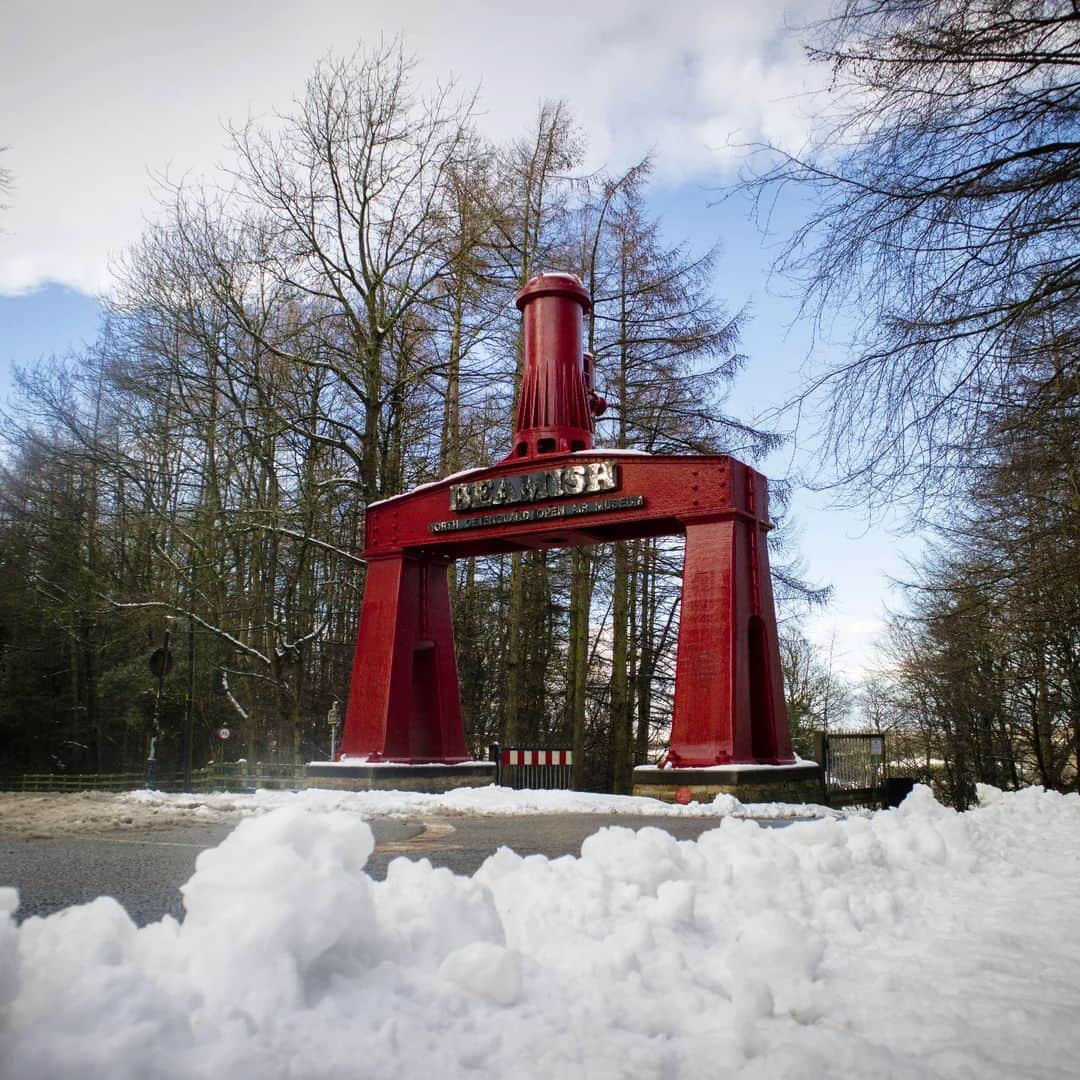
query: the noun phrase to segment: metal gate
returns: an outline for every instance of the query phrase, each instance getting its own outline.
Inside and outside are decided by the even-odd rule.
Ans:
[[[818,732],[815,736],[817,747],[816,752],[823,769],[826,804],[832,806],[859,805],[884,806],[886,777],[885,754],[885,736],[880,733]]]
[[[490,749],[490,759],[497,763],[496,784],[517,789],[569,789],[571,784],[572,752],[569,748],[543,748],[501,747],[494,743]]]

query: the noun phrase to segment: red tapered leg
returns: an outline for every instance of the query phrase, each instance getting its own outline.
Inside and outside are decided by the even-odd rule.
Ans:
[[[677,767],[698,767],[734,763],[788,763],[793,761],[788,737],[768,569],[762,526],[743,517],[687,527],[673,722],[668,760]]]
[[[447,562],[398,556],[369,562],[341,752],[342,756],[406,762],[451,762],[468,760],[461,717],[447,579]]]
[[[440,761],[468,760],[460,703],[460,695],[449,590],[450,564],[444,561],[432,561],[427,564],[428,586],[428,632],[434,646],[432,666],[435,672],[436,688],[433,698],[440,741]]]
[[[669,753],[672,764],[680,766],[705,766],[748,759],[750,748],[737,742],[735,693],[738,685],[746,681],[735,671],[739,660],[731,628],[741,605],[736,567],[736,524],[732,520],[687,527],[684,562],[673,721]]]
[[[750,599],[751,613],[747,635],[750,660],[750,720],[753,756],[759,763],[786,764],[795,762],[787,717],[774,602],[767,546],[767,486],[765,478],[746,466],[750,508],[758,520],[740,525],[747,531],[752,586]]]

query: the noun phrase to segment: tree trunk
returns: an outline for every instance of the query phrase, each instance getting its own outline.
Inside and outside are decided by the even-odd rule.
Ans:
[[[522,729],[524,709],[523,705],[522,650],[525,582],[523,577],[522,556],[519,552],[511,555],[511,562],[507,619],[506,678],[506,689],[501,727],[501,740],[504,745],[516,745],[525,737]]]
[[[585,730],[591,584],[590,574],[592,554],[588,548],[574,548],[572,555],[572,572],[569,637],[567,664],[567,727],[571,735],[572,753],[572,787],[579,791],[584,787],[585,765]]]
[[[637,677],[637,726],[635,744],[635,763],[648,764],[652,700],[652,685],[655,661],[655,608],[653,600],[654,594],[655,546],[653,541],[646,540],[641,543],[642,553],[639,565],[640,641]]]
[[[629,595],[629,551],[627,541],[618,541],[615,545],[613,591],[611,680],[610,685],[610,718],[613,753],[613,788],[616,793],[629,793],[632,787],[633,756],[632,733],[632,717],[629,705],[627,626]]]

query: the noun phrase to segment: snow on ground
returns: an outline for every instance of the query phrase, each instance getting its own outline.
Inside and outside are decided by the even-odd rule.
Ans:
[[[745,804],[725,795],[710,804],[669,805],[653,798],[635,798],[568,791],[517,791],[492,785],[479,788],[460,788],[441,795],[394,791],[351,792],[313,789],[301,792],[260,790],[252,794],[221,793],[197,794],[168,794],[157,791],[58,794],[0,793],[0,834],[39,837],[98,832],[105,829],[141,830],[169,827],[194,818],[208,822],[227,822],[289,806],[314,812],[347,811],[366,818],[565,813],[664,815],[720,818],[729,815],[762,818],[828,816],[834,812],[820,806],[796,806],[776,804]]]
[[[206,811],[257,814],[288,806],[315,811],[345,810],[367,817],[383,816],[476,815],[492,816],[547,813],[559,814],[650,815],[703,817],[736,815],[768,818],[828,816],[834,812],[822,806],[768,803],[744,804],[732,796],[720,795],[711,803],[670,804],[650,797],[630,797],[565,790],[519,790],[491,785],[479,787],[465,787],[438,794],[398,791],[340,791],[314,788],[300,792],[260,790],[251,795],[213,794],[203,796],[169,795],[154,791],[129,792],[120,797],[122,803],[188,811],[205,807]]]
[[[980,807],[963,814],[944,808],[921,787],[897,810],[768,828],[728,815],[697,841],[679,841],[657,829],[603,828],[585,842],[580,857],[520,857],[503,848],[469,878],[398,858],[380,883],[363,872],[374,841],[360,814],[339,809],[310,813],[301,797],[242,821],[218,848],[204,852],[183,892],[186,916],[139,928],[108,898],[15,926],[15,890],[0,892],[0,1018],[0,1075],[24,1078],[361,1077],[815,1078],[1066,1077],[1080,1056],[1080,797],[1029,790],[1006,794],[982,788]]]

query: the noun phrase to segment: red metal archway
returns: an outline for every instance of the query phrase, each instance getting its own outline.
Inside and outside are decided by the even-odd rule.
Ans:
[[[578,278],[566,273],[535,277],[516,298],[525,323],[523,379],[511,454],[497,465],[459,475],[368,507],[366,518],[367,575],[340,760],[455,763],[469,760],[462,725],[447,570],[455,558],[679,534],[685,535],[682,601],[669,764],[679,768],[753,763],[782,765],[794,763],[786,717],[766,537],[769,528],[766,479],[729,456],[669,456],[607,451],[593,447],[593,414],[604,408],[591,386],[591,361],[582,354],[582,320],[591,303]]]

